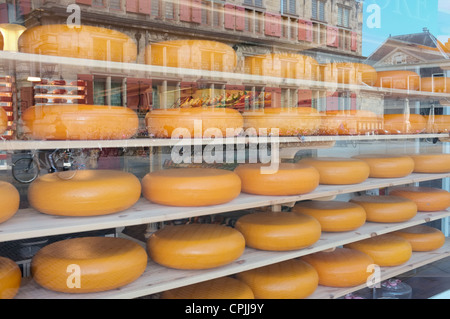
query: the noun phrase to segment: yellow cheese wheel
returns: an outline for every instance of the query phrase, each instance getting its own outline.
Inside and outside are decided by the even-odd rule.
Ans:
[[[444,245],[445,241],[445,236],[442,231],[436,228],[430,226],[424,225],[418,225],[406,228],[392,233],[405,239],[410,243],[412,247],[412,251],[419,251],[419,252],[436,250]]]
[[[31,263],[31,272],[34,280],[43,287],[55,291],[67,293],[87,293],[105,291],[122,287],[138,279],[146,269],[148,260],[146,251],[138,244],[128,239],[109,237],[80,237],[55,242],[40,249],[33,257]]]
[[[254,299],[254,294],[250,287],[245,283],[237,279],[230,277],[220,277],[222,278],[213,279],[198,283],[165,291],[161,295],[161,299]]]
[[[446,93],[450,93],[450,79],[446,77],[425,77],[421,78],[421,90],[427,92]]]
[[[441,153],[433,154],[428,154],[412,154],[409,156],[413,159],[414,163],[414,172],[419,173],[445,173],[450,172],[450,154],[439,154]]]
[[[446,210],[450,205],[450,192],[442,189],[434,188],[430,187],[412,186],[405,186],[403,187],[397,187],[390,190],[390,195],[400,196],[409,199],[413,201],[417,204],[418,211],[424,212]]]
[[[28,191],[28,199],[31,206],[42,213],[53,215],[68,216],[90,216],[111,214],[122,211],[130,207],[136,203],[140,197],[141,193],[141,185],[139,179],[134,175],[127,172],[116,170],[79,170],[77,171],[59,172],[43,175],[39,177],[30,184]],[[67,179],[65,173],[69,174]]]
[[[413,71],[399,70],[392,71],[378,71],[377,82],[376,80],[375,86],[385,88],[391,89],[408,90],[414,91],[419,90],[420,86],[420,82],[421,78],[417,73]]]
[[[20,195],[18,191],[14,185],[8,182],[0,181],[0,204],[1,202],[0,211],[0,224],[8,220],[15,215],[19,208],[20,202]]]
[[[240,164],[234,171],[240,178],[242,182],[242,192],[259,195],[272,195],[276,196],[281,195],[296,195],[308,193],[316,189],[319,183],[319,173],[315,168],[309,165],[295,163],[261,164]],[[273,168],[275,172],[271,171]]]
[[[6,130],[8,126],[8,119],[6,111],[1,107],[0,108],[0,134],[3,134]]]
[[[448,133],[450,130],[450,115],[437,115],[431,116],[425,115],[427,116],[424,116],[427,122],[427,133]]]
[[[358,250],[338,247],[332,251],[324,251],[311,254],[301,257],[301,259],[307,262],[315,268],[319,276],[319,285],[331,287],[351,287],[366,283],[368,278],[370,275],[369,266],[374,263],[372,257]]]
[[[137,132],[139,124],[137,114],[131,109],[124,107],[113,106],[72,104],[62,105],[50,105],[34,106],[25,110],[22,117],[24,133],[34,139],[55,140],[94,140],[125,139],[133,137]]]
[[[358,228],[364,224],[366,220],[366,213],[363,207],[353,203],[333,200],[331,201],[306,201],[297,203],[292,209],[292,212],[299,214],[305,214],[313,217],[319,221],[322,231],[327,232],[342,232],[354,230]]]
[[[412,173],[414,169],[414,162],[412,158],[406,155],[382,154],[364,154],[362,155],[353,156],[353,158],[360,159],[366,162],[370,167],[370,173],[369,177],[376,178],[395,178],[404,177]]]
[[[242,234],[235,229],[227,226],[216,224],[186,224],[182,225],[169,225],[153,233],[149,238],[147,242],[147,250],[150,257],[155,262],[167,267],[179,269],[207,269],[222,266],[232,262],[243,254],[245,247],[245,240]]]
[[[22,279],[22,274],[20,269],[18,265],[12,260],[8,258],[4,257],[0,257],[0,299],[13,299],[17,294],[20,288],[21,283]]]
[[[391,223],[404,222],[412,218],[417,215],[418,208],[415,202],[409,199],[403,197],[390,195],[388,196],[379,196],[363,195],[352,198],[350,202],[357,204],[363,207],[366,213],[366,218],[368,222]]]
[[[384,131],[389,134],[417,134],[425,132],[427,128],[427,119],[423,116],[419,114],[384,114]]]
[[[226,203],[236,198],[241,193],[241,181],[238,175],[231,171],[222,169],[208,168],[175,168],[151,172],[144,176],[142,180],[142,193],[145,198],[150,201],[158,204],[172,206],[205,206],[216,205]]]
[[[236,221],[235,228],[241,232],[245,236],[246,246],[262,250],[281,251],[285,251],[299,249],[307,247],[313,244],[319,240],[321,233],[321,227],[319,222],[314,218],[308,215],[300,214],[295,214],[287,212],[278,212],[262,211],[245,215],[241,217]]]
[[[322,119],[321,125],[319,131],[319,135],[356,135],[369,134],[377,132],[382,128],[383,121],[380,116],[373,112],[365,110],[339,110],[337,111],[324,111],[320,112]]]
[[[302,159],[298,162],[315,167],[319,172],[320,176],[320,184],[338,185],[355,184],[365,181],[369,176],[370,172],[370,168],[368,164],[362,160],[351,158],[329,157],[311,157]]]
[[[412,246],[407,240],[399,236],[388,233],[344,245],[344,247],[361,251],[372,257],[375,263],[379,266],[398,266],[408,261],[412,255]]]
[[[310,264],[298,259],[293,259],[285,261],[238,273],[236,277],[249,285],[254,293],[256,299],[303,299],[308,297],[317,289],[319,278],[316,270]]]
[[[333,82],[343,84],[351,84],[360,85],[365,84],[371,86],[375,85],[378,77],[377,71],[371,66],[366,64],[361,63],[343,62],[333,62],[333,63],[322,64],[323,73],[323,77],[324,81],[329,82]]]
[[[150,136],[161,138],[208,138],[233,137],[241,133],[243,128],[243,118],[239,111],[228,108],[211,108],[195,107],[193,108],[180,108],[163,110],[157,109],[151,111],[146,114],[145,122]]]

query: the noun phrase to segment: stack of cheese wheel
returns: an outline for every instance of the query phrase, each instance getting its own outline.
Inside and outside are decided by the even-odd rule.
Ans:
[[[432,251],[437,249],[443,246],[445,242],[445,236],[442,231],[436,228],[430,226],[424,225],[416,225],[408,228],[393,232],[396,235],[402,237],[408,241],[412,247],[412,251],[417,251],[421,252],[428,251]]]
[[[53,105],[43,105],[33,106],[25,110],[22,116],[24,133],[35,139],[52,140],[93,140],[126,139],[132,137],[136,134],[139,126],[139,120],[137,114],[130,108],[115,106],[72,104],[57,104]]]
[[[18,41],[19,52],[76,58],[120,62],[135,62],[137,57],[137,45],[129,36],[119,31],[93,26],[83,25],[73,28],[65,24],[57,24],[53,25],[40,25],[27,29],[20,37]]]
[[[391,134],[417,134],[425,132],[427,128],[427,119],[423,116],[419,114],[384,114],[384,125],[383,129],[386,133]]]
[[[178,269],[207,269],[222,266],[231,263],[241,256],[245,248],[245,239],[239,231],[233,228],[224,225],[214,224],[197,224],[172,225],[168,225],[152,234],[147,241],[147,250],[151,259],[157,263],[166,267]]]
[[[366,213],[366,218],[368,222],[387,223],[395,223],[407,221],[417,215],[418,208],[415,202],[409,199],[403,197],[390,195],[380,196],[363,195],[352,198],[350,202],[357,204],[363,207]]]
[[[361,63],[343,62],[335,62],[322,65],[323,73],[323,77],[324,81],[329,82],[333,82],[341,84],[345,84],[360,85],[365,84],[371,86],[375,86],[378,76],[377,72],[372,66],[365,64]]]
[[[18,265],[12,260],[8,258],[4,257],[0,257],[0,299],[13,299],[17,294],[20,288],[22,279],[22,274],[20,269]]]
[[[315,268],[319,276],[319,285],[331,287],[338,287],[342,288],[347,287],[353,287],[367,282],[369,276],[368,267],[374,263],[372,257],[358,250],[347,248],[342,248],[338,247],[331,251],[324,251],[311,254],[301,257],[301,260],[305,261]]]
[[[8,117],[6,112],[1,106],[0,108],[0,134],[3,134],[6,130],[8,126]]]
[[[398,178],[407,176],[413,172],[414,168],[414,162],[412,158],[406,155],[382,154],[364,154],[362,155],[353,156],[353,158],[359,159],[365,161],[370,167],[370,173],[369,177],[376,178]]]
[[[415,91],[419,90],[420,86],[420,77],[417,73],[413,71],[399,70],[393,71],[378,71],[377,81],[374,86],[379,87],[385,88],[392,89],[406,90]]]
[[[370,172],[370,168],[368,164],[360,159],[335,157],[312,157],[310,158],[303,158],[298,162],[301,163],[312,166],[318,170],[320,177],[320,184],[337,185],[357,184],[366,180],[369,176]]]
[[[55,291],[67,293],[86,293],[106,291],[122,287],[138,279],[146,269],[148,258],[145,249],[133,241],[121,238],[107,237],[80,237],[55,242],[40,249],[33,257],[31,263],[31,272],[34,280],[43,287]]]
[[[242,116],[238,110],[227,108],[211,108],[197,107],[195,108],[157,109],[149,111],[145,118],[147,129],[150,135],[159,138],[187,138],[229,137],[233,137],[240,134],[243,129],[244,121]]]
[[[321,226],[322,231],[327,232],[344,232],[354,230],[358,228],[364,224],[366,220],[366,213],[363,207],[354,203],[333,200],[331,201],[306,201],[297,203],[292,209],[292,212],[299,214],[303,214],[311,216],[318,220]]]
[[[450,154],[440,153],[426,153],[424,154],[410,154],[409,156],[413,159],[414,163],[414,173],[446,173],[450,172]]]
[[[286,251],[305,248],[313,244],[318,241],[321,235],[321,227],[319,222],[313,217],[303,214],[297,214],[286,212],[279,212],[261,211],[248,214],[241,217],[236,221],[235,228],[243,234],[247,246],[257,249],[275,251]]]
[[[141,181],[142,187],[142,194],[148,200],[157,204],[172,206],[184,206],[188,207],[217,205],[226,203],[237,197],[241,191],[241,181],[238,175],[228,170],[211,168],[175,168],[151,172],[145,175]]]
[[[391,195],[404,197],[413,201],[417,204],[418,212],[428,212],[445,210],[450,207],[450,192],[445,190],[431,187],[413,186],[405,186],[401,187],[395,187],[389,191]]]
[[[75,171],[57,172],[40,176],[31,183],[28,190],[28,199],[31,206],[42,213],[53,215],[66,216],[90,216],[103,215],[115,213],[122,211],[134,205],[140,197],[141,193],[141,185],[139,179],[131,173],[117,170],[77,170]]]
[[[234,171],[240,178],[242,183],[241,192],[258,195],[281,196],[298,195],[308,193],[316,189],[319,184],[320,177],[318,171],[310,165],[298,163],[278,163],[269,165],[256,163],[254,164],[240,164]]]
[[[252,289],[245,283],[240,280],[230,277],[222,277],[215,279],[209,280],[165,291],[161,295],[161,299],[254,299],[254,295]]]
[[[427,122],[427,132],[430,133],[449,133],[450,131],[450,115],[434,115],[432,116],[426,115],[424,116]]]
[[[308,297],[318,288],[319,278],[317,271],[310,264],[298,259],[292,259],[285,261],[238,273],[236,277],[244,282],[251,287],[256,299],[303,299]]]
[[[268,108],[256,110],[252,110],[243,112],[244,124],[244,128],[247,135],[258,135],[267,136],[274,135],[283,136],[314,135],[318,133],[322,121],[320,113],[315,109],[311,107],[295,107],[291,108]]]
[[[344,245],[347,248],[358,250],[370,256],[374,261],[374,263],[380,266],[397,266],[405,263],[412,257],[412,246],[407,240],[399,236],[389,233],[388,233]]]
[[[8,220],[15,215],[19,208],[20,202],[20,196],[18,191],[15,186],[8,182],[0,181],[0,204],[1,202],[0,211],[0,224]]]
[[[378,132],[382,126],[382,122],[379,116],[373,112],[364,110],[343,110],[339,111],[330,111],[320,112],[322,119],[321,125],[319,131],[320,135],[360,135]]]

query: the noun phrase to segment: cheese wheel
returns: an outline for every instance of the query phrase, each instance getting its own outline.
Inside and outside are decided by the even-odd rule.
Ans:
[[[296,214],[285,212],[277,212],[263,211],[249,214],[242,216],[236,221],[235,228],[243,234],[247,246],[257,249],[275,251],[286,251],[305,248],[313,244],[318,241],[321,235],[321,227],[319,222],[314,218],[308,215],[300,214]]]
[[[137,132],[139,125],[139,121],[136,113],[130,109],[125,107],[111,106],[74,104],[49,105],[35,106],[26,109],[23,113],[23,127],[24,133],[29,135],[32,139],[55,140],[97,140],[120,139],[127,139],[133,137]]]
[[[365,162],[359,159],[351,158],[329,157],[312,157],[308,158],[303,158],[298,162],[315,167],[319,171],[320,179],[320,184],[337,185],[355,184],[363,182],[369,177],[370,171],[369,165]]]
[[[245,247],[245,240],[243,236],[240,232],[233,228],[217,224],[186,224],[182,225],[169,225],[153,233],[149,238],[147,242],[147,250],[151,259],[157,263],[170,268],[181,269],[207,269],[222,266],[232,262],[243,254]]]
[[[427,122],[427,132],[430,133],[448,133],[450,130],[450,115],[435,115],[431,116],[428,115],[424,116]]]
[[[349,84],[360,85],[365,84],[371,86],[375,85],[378,77],[378,73],[372,66],[365,64],[361,63],[343,62],[333,62],[333,63],[322,64],[323,73],[323,77],[324,81],[329,82],[333,82],[343,84]]]
[[[409,199],[403,197],[390,195],[388,196],[379,196],[363,195],[352,198],[350,202],[357,204],[363,207],[366,213],[366,218],[368,222],[389,223],[395,223],[407,221],[416,216],[418,209],[416,203]]]
[[[222,277],[215,279],[209,280],[182,287],[177,288],[165,291],[161,294],[161,299],[254,299],[254,294],[250,287],[245,283],[237,279],[230,277]]]
[[[358,135],[374,133],[380,130],[382,126],[382,120],[376,113],[364,110],[349,110],[329,111],[320,112],[322,119],[321,125],[319,131],[319,135]]]
[[[294,163],[272,163],[271,165],[254,163],[256,164],[240,164],[234,171],[240,178],[242,182],[242,192],[259,195],[272,195],[277,196],[282,195],[286,196],[293,195],[298,195],[308,193],[316,189],[319,183],[319,173],[315,168],[309,165]]]
[[[351,287],[366,283],[368,278],[370,275],[369,268],[374,262],[370,256],[358,250],[338,247],[332,251],[324,251],[311,254],[301,257],[301,259],[314,267],[319,275],[319,285],[331,287]]]
[[[427,92],[446,93],[450,93],[450,80],[446,77],[425,77],[421,78],[421,90]]]
[[[305,214],[314,217],[320,223],[322,231],[327,232],[342,232],[354,230],[358,228],[364,224],[366,220],[366,213],[363,207],[354,203],[339,201],[335,201],[306,201],[297,203],[292,209],[292,212],[299,214]]]
[[[8,126],[8,119],[6,111],[1,107],[0,108],[0,134],[3,134],[6,130]]]
[[[130,207],[136,203],[140,197],[141,193],[141,185],[139,179],[134,175],[127,172],[115,170],[79,170],[77,171],[58,172],[40,176],[31,183],[28,190],[28,199],[31,206],[42,213],[53,215],[66,216],[88,216],[103,215],[115,213],[122,211]]]
[[[384,114],[384,131],[390,134],[417,134],[425,132],[427,128],[427,119],[423,116],[419,114]]]
[[[150,201],[158,204],[172,206],[185,206],[189,207],[198,206],[206,206],[222,204],[226,203],[236,198],[241,193],[241,180],[235,173],[224,169],[206,168],[176,168],[174,169],[168,169],[151,172],[144,176],[141,182],[142,186],[142,193],[145,198]]]
[[[419,90],[420,86],[420,75],[413,71],[399,70],[393,71],[378,71],[377,81],[374,86],[379,87],[391,89],[408,90],[415,91]]]
[[[152,110],[146,114],[145,120],[148,132],[152,136],[160,138],[209,138],[233,137],[242,133],[244,121],[242,116],[239,111],[228,108],[211,108],[195,107],[193,108],[181,108],[162,110]]]
[[[414,163],[414,172],[419,173],[446,173],[450,172],[450,154],[444,154],[440,153],[434,154],[428,153],[430,154],[414,154],[408,155],[413,159]]]
[[[405,239],[410,243],[412,247],[412,251],[416,251],[420,252],[429,251],[435,250],[443,246],[445,242],[445,236],[442,231],[436,228],[425,225],[418,225],[407,228],[392,233]]]
[[[407,240],[399,236],[388,233],[344,245],[344,247],[361,251],[370,256],[378,266],[397,266],[405,263],[412,257],[412,246]]]
[[[65,24],[51,24],[47,25],[41,25],[29,28],[21,35],[18,41],[18,47],[20,52],[27,53],[83,59],[100,60],[118,62],[136,62],[137,54],[137,46],[134,40],[122,32],[105,28],[86,25],[80,25],[79,27],[73,28]]]
[[[8,220],[15,215],[19,208],[20,202],[20,195],[18,191],[14,185],[8,182],[0,181],[0,204],[1,202],[0,211],[0,224]]]
[[[400,196],[411,200],[415,202],[417,206],[419,212],[425,212],[445,210],[450,207],[450,192],[442,189],[434,188],[430,187],[412,186],[405,186],[403,187],[396,187],[390,190],[390,195]]]
[[[369,177],[376,178],[395,178],[404,177],[412,173],[414,169],[414,162],[412,158],[406,155],[382,154],[365,154],[361,155],[353,156],[353,158],[359,159],[365,161],[370,167],[370,172]]]
[[[0,299],[13,299],[17,294],[20,288],[21,283],[22,279],[22,274],[20,269],[18,265],[12,260],[8,258],[4,257],[0,257]]]
[[[251,287],[256,299],[304,299],[311,295],[318,287],[319,277],[316,270],[310,264],[298,259],[289,260],[238,273],[236,277],[244,282]]]
[[[0,50],[3,50],[4,45],[4,41],[3,34],[0,33]]]

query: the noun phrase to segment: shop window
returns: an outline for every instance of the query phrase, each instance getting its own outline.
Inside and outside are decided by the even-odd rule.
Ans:
[[[93,86],[93,96],[94,104],[100,105],[123,106],[123,96],[122,87],[123,89],[122,79],[106,77],[94,77]]]
[[[323,0],[312,0],[312,19],[323,21],[325,21],[325,1]]]

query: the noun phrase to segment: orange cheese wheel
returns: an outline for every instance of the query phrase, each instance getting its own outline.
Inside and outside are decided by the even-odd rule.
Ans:
[[[404,177],[412,173],[414,169],[414,162],[412,158],[406,155],[374,154],[366,154],[354,156],[352,157],[358,159],[365,161],[370,167],[370,173],[369,177],[376,178],[395,178]]]
[[[319,276],[319,285],[331,287],[351,287],[366,283],[368,278],[370,275],[369,268],[374,262],[370,256],[358,250],[338,247],[332,251],[324,251],[315,253],[301,257],[301,259],[313,266],[316,270]]]
[[[309,158],[303,158],[298,162],[301,163],[313,166],[319,171],[320,177],[320,184],[338,185],[355,184],[365,181],[369,176],[370,172],[370,168],[368,164],[362,160],[351,158],[327,157],[313,157]]]
[[[339,201],[306,201],[297,203],[292,209],[293,212],[297,214],[305,214],[313,217],[320,222],[322,231],[327,232],[343,232],[353,230],[358,228],[364,224],[366,220],[366,213],[363,207],[354,203]]]
[[[399,236],[388,233],[344,245],[344,247],[361,251],[373,258],[374,263],[380,266],[395,266],[400,265],[408,261],[412,255],[412,246],[407,240]]]
[[[68,216],[90,216],[111,214],[122,211],[130,207],[136,203],[140,197],[141,193],[141,185],[139,179],[134,175],[127,172],[115,170],[79,170],[75,171],[60,172],[43,175],[39,177],[30,184],[28,191],[28,199],[31,206],[42,213],[53,215]]]
[[[8,119],[6,111],[1,107],[0,108],[0,134],[3,134],[6,130],[8,126]]]
[[[413,71],[399,70],[393,71],[378,71],[378,75],[377,80],[375,84],[376,87],[379,87],[391,89],[408,90],[414,91],[419,90],[420,86],[420,77],[417,73]]]
[[[244,121],[242,116],[239,111],[228,108],[210,108],[196,107],[194,108],[180,108],[163,110],[158,109],[148,112],[145,119],[146,125],[150,136],[161,138],[202,138],[200,137],[208,138],[233,137],[242,133]]]
[[[390,190],[390,195],[400,196],[409,199],[413,201],[417,204],[418,211],[426,212],[431,211],[435,211],[446,210],[450,205],[450,192],[446,191],[446,190],[429,187],[413,186],[406,186],[404,187],[397,187]]]
[[[20,202],[20,196],[18,191],[15,186],[8,182],[0,181],[0,204],[1,202],[0,211],[0,224],[8,220],[15,215],[19,208]]]
[[[407,115],[403,114],[384,114],[384,131],[390,134],[417,134],[425,132],[427,128],[427,119],[423,116],[419,114],[411,114]]]
[[[408,155],[413,159],[414,163],[414,172],[419,173],[445,173],[450,172],[450,154],[443,154],[437,153],[439,154],[414,154]]]
[[[407,228],[392,233],[403,238],[407,240],[411,245],[413,251],[419,251],[419,252],[436,250],[444,245],[445,241],[445,236],[442,231],[436,228],[425,225],[418,225]]]
[[[300,214],[296,214],[285,212],[277,212],[263,211],[249,214],[242,216],[236,221],[235,228],[241,232],[245,236],[246,246],[262,250],[281,251],[285,251],[299,249],[307,247],[313,244],[319,240],[321,233],[321,227],[319,222],[314,218],[308,215]]]
[[[308,297],[317,289],[319,278],[316,270],[310,264],[298,259],[293,259],[285,261],[238,273],[236,277],[244,282],[251,287],[256,299],[303,299]]]
[[[430,133],[446,133],[450,132],[450,115],[437,115],[431,116],[425,115],[427,116],[424,116],[427,122],[427,132]]]
[[[25,110],[22,117],[24,133],[29,135],[32,139],[57,140],[94,140],[125,139],[133,137],[137,132],[139,124],[137,114],[131,109],[124,107],[113,106],[72,104],[64,105],[55,105],[34,106]]]
[[[330,111],[320,112],[322,119],[321,125],[319,131],[319,135],[357,135],[374,133],[379,131],[382,127],[382,121],[380,116],[373,112],[364,110],[340,110],[338,111]]]
[[[404,222],[416,216],[418,209],[416,203],[409,199],[403,197],[390,195],[388,196],[377,196],[363,195],[352,198],[350,202],[357,204],[363,207],[366,212],[366,218],[368,222],[391,223]]]
[[[308,193],[314,190],[319,185],[319,173],[315,168],[309,165],[294,163],[282,163],[274,164],[270,165],[264,164],[240,164],[234,171],[240,178],[242,182],[242,192],[259,195],[272,195],[276,196],[281,195],[296,195]]]
[[[105,291],[122,287],[138,279],[146,269],[148,258],[145,249],[133,241],[121,238],[107,237],[82,237],[58,241],[41,248],[33,257],[31,263],[31,272],[34,280],[43,287],[55,291],[67,293],[87,293]]]
[[[12,260],[8,258],[4,257],[0,257],[0,299],[13,299],[17,294],[20,288],[21,283],[22,279],[22,274],[20,269],[18,265]]]
[[[158,204],[172,206],[205,206],[216,205],[226,203],[236,198],[241,193],[241,181],[237,174],[228,170],[209,168],[177,168],[156,171],[146,174],[141,182],[142,186],[142,193],[145,198],[150,201]]]
[[[245,247],[245,240],[243,236],[240,232],[233,228],[217,224],[186,224],[182,225],[169,225],[153,233],[149,238],[147,242],[147,250],[150,257],[155,262],[167,267],[179,269],[207,269],[222,266],[232,262],[243,254]]]
[[[323,69],[323,77],[324,81],[329,82],[333,82],[343,84],[351,84],[360,85],[365,84],[371,86],[375,85],[378,77],[378,73],[372,66],[365,64],[361,63],[343,62],[335,62],[322,65]]]
[[[177,288],[165,291],[161,294],[161,299],[254,299],[254,294],[250,287],[245,283],[237,279],[230,277],[222,277],[215,279],[209,280],[182,287]]]
[[[450,93],[450,79],[446,77],[425,77],[421,78],[421,90],[427,92],[446,93]]]

